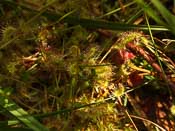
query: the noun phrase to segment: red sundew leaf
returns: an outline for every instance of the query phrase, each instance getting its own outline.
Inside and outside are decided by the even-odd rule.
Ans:
[[[128,51],[124,49],[116,50],[117,49],[111,51],[111,60],[114,64],[118,65],[122,65],[123,64],[128,60],[132,59],[136,57],[133,53]]]
[[[124,53],[124,58],[125,60],[134,59],[136,57],[132,52],[126,51]]]
[[[123,53],[121,51],[114,49],[113,49],[110,54],[110,61],[116,65],[120,65],[124,64],[125,60],[124,62],[123,56]]]

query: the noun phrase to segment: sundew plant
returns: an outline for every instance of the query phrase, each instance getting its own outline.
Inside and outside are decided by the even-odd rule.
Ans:
[[[10,131],[14,130],[23,131],[111,131],[138,131],[142,130],[149,131],[173,131],[175,125],[174,120],[175,116],[175,104],[174,100],[175,92],[175,56],[174,38],[175,32],[174,26],[175,2],[166,0],[162,1],[156,0],[152,1],[140,0],[118,0],[114,1],[106,0],[70,0],[23,0],[19,1],[9,0],[4,0],[0,2],[0,108],[0,129]]]

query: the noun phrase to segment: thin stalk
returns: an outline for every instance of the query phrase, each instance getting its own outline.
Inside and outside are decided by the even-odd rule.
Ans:
[[[130,117],[142,120],[143,121],[145,121],[152,124],[160,129],[160,130],[165,131],[167,130],[165,129],[159,125],[149,120],[138,116],[132,115],[130,115]]]
[[[120,105],[123,109],[125,113],[133,125],[136,131],[139,131],[133,120],[130,115],[128,111],[126,111],[128,110],[124,108],[123,103],[122,103],[120,98],[122,97],[118,97],[118,100]]]

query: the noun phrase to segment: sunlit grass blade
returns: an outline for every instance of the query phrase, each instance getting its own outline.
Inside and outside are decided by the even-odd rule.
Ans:
[[[8,97],[3,96],[3,92],[1,89],[0,105],[0,106],[8,112],[18,120],[27,126],[31,129],[35,131],[47,131],[49,130],[45,127],[33,117],[28,114],[27,112],[17,105],[16,104],[16,103],[7,98]]]

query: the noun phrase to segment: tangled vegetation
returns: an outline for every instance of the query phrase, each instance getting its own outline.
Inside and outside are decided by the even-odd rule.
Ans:
[[[106,0],[71,0],[73,1],[65,0],[23,0],[19,1],[9,0],[4,0],[0,2],[0,12],[1,16],[0,29],[0,58],[1,62],[0,67],[0,105],[1,109],[0,118],[0,129],[8,130],[35,131],[75,131],[138,131],[142,130],[149,131],[172,131],[175,127],[174,118],[175,120],[175,66],[174,61],[175,47],[174,42],[175,28],[174,30],[175,21],[173,1],[163,0],[163,4],[156,0],[149,2],[141,0],[118,0],[114,1]]]

